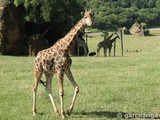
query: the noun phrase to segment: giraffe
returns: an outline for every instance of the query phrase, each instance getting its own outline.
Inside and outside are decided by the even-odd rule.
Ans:
[[[102,41],[98,43],[97,48],[98,46],[97,51],[97,56],[100,56],[100,50],[103,46],[103,49],[108,43],[108,42],[112,37],[115,33],[112,33],[112,34]],[[106,53],[104,48],[104,56],[106,56]]]
[[[80,52],[79,50],[81,46],[82,47],[83,47],[84,52],[84,56],[87,56],[87,45],[84,40],[80,39],[82,38],[77,37],[77,41],[76,39],[78,50],[78,56]]]
[[[76,38],[85,26],[91,26],[92,22],[92,18],[94,17],[94,12],[93,12],[90,10],[86,10],[84,11],[86,12],[82,13],[83,17],[80,21],[78,21],[76,25],[62,38],[57,41],[54,45],[47,49],[40,51],[35,59],[34,72],[35,80],[33,84],[33,109],[32,107],[33,115],[37,114],[36,113],[36,95],[38,86],[38,82],[39,83],[43,73],[46,77],[46,83],[45,87],[53,107],[55,113],[59,115],[59,112],[56,106],[54,98],[52,92],[52,78],[54,73],[57,73],[58,77],[59,91],[61,107],[61,112],[60,114],[63,120],[65,118],[64,105],[63,99],[64,93],[63,84],[64,74],[66,74],[66,75],[73,86],[74,88],[74,94],[72,99],[71,104],[68,111],[67,112],[68,115],[71,115],[75,102],[77,95],[79,91],[79,87],[77,83],[75,81],[73,77],[72,73],[70,69],[72,62],[71,58],[70,57],[70,53],[72,50],[73,49]]]
[[[104,48],[105,57],[106,57],[107,49],[109,49],[109,56],[111,56],[112,43],[115,42],[116,42],[117,37],[119,40],[120,38],[120,37],[118,33],[117,32],[113,33],[117,35],[116,36],[108,41],[108,45],[107,43],[106,46]]]

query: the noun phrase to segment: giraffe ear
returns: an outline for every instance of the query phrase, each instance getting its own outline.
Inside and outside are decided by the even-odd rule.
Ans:
[[[84,16],[84,12],[81,12],[81,15]]]
[[[93,17],[97,14],[99,13],[97,12],[93,12],[92,14],[92,18]]]

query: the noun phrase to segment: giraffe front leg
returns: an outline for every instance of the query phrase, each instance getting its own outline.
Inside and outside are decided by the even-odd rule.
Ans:
[[[36,114],[36,99],[37,87],[35,87],[36,85],[34,82],[33,87],[33,104],[32,108],[33,116],[37,115]]]
[[[33,87],[33,104],[32,108],[33,116],[37,115],[36,114],[36,96],[38,85],[39,82],[41,77],[42,73],[38,73],[38,71],[35,71],[35,81],[32,87]]]
[[[104,57],[106,57],[107,49],[108,48],[104,47]]]
[[[64,97],[63,83],[64,75],[64,71],[60,71],[59,73],[58,71],[58,75],[59,87],[59,93],[60,97],[61,109],[61,114],[63,120],[65,117],[64,106],[63,95]]]
[[[109,56],[111,56],[111,49],[113,48],[109,48]]]
[[[68,115],[71,115],[75,102],[77,96],[79,91],[79,87],[75,81],[71,72],[69,68],[66,72],[65,72],[72,85],[74,86],[74,93],[70,107],[68,111],[67,112]]]

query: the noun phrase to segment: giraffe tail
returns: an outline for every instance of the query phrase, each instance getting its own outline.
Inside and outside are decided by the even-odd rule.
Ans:
[[[46,86],[46,82],[42,81],[41,79],[40,82],[40,83],[45,86]]]

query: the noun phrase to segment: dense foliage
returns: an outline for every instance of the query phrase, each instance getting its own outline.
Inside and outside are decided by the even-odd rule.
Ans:
[[[47,26],[55,26],[53,27],[57,30],[56,31],[64,30],[65,32],[70,29],[71,26],[81,17],[79,13],[86,7],[91,8],[99,13],[95,18],[95,21],[93,27],[96,28],[104,30],[115,29],[118,27],[129,27],[136,22],[142,23],[146,23],[148,27],[156,26],[160,26],[160,1],[158,0],[7,0],[9,1],[13,1],[16,7],[21,5],[25,7],[26,13],[25,19],[30,22],[34,22],[37,26],[38,31],[41,25],[43,28]]]
[[[146,23],[149,27],[154,26],[160,26],[160,1],[158,0],[89,0],[89,2],[87,2],[87,6],[99,12],[100,13],[96,16],[95,21],[94,27],[101,29],[114,29],[118,27],[129,27],[136,22],[142,23],[140,22]]]
[[[68,21],[66,20],[73,22],[77,17],[77,12],[79,12],[83,9],[84,5],[85,5],[83,0],[49,0],[14,0],[14,4],[17,6],[22,5],[25,7],[26,11],[26,17],[25,17],[27,21],[42,22],[48,22],[50,21],[59,22]]]
[[[26,28],[27,32],[29,35],[35,33],[41,33],[43,34],[46,30],[47,32],[45,37],[50,41],[51,41],[51,45],[56,40],[61,37],[67,32],[70,30],[71,26],[73,26],[77,20],[81,18],[81,16],[80,11],[81,13],[83,9],[84,11],[85,5],[86,5],[85,0],[5,0],[9,3],[13,2],[16,7],[23,6],[25,9],[25,19],[27,22]]]

